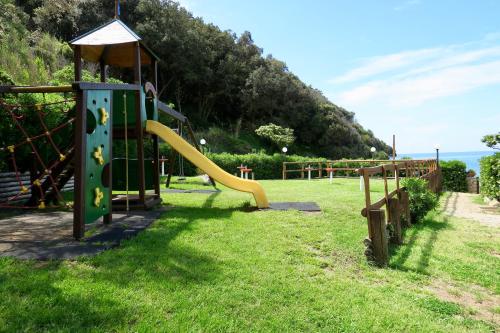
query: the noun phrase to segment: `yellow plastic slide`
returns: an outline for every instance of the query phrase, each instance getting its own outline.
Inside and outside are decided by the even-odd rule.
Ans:
[[[156,121],[148,120],[146,123],[146,131],[153,134],[157,135],[166,142],[174,149],[194,164],[205,172],[216,181],[232,189],[239,191],[252,193],[259,208],[268,208],[269,204],[267,197],[261,185],[257,182],[253,180],[247,180],[236,177],[226,172],[206,157],[190,144],[168,127]]]

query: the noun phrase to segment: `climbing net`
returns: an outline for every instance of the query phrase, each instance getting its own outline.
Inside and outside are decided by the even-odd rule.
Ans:
[[[0,123],[2,134],[0,138],[0,154],[3,164],[0,168],[13,172],[14,176],[7,179],[0,188],[0,208],[36,208],[43,209],[49,207],[67,207],[68,205],[61,192],[67,181],[72,177],[74,168],[73,162],[74,146],[72,137],[74,118],[74,97],[62,97],[52,102],[45,102],[45,94],[43,97],[44,103],[28,104],[15,103],[0,97],[0,115],[3,119]],[[29,169],[29,182],[22,173]]]

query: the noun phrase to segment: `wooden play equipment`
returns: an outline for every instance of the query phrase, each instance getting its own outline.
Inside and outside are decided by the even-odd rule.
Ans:
[[[225,172],[200,153],[196,140],[192,140],[194,147],[169,128],[158,122],[158,111],[165,112],[187,126],[190,136],[194,138],[190,124],[185,117],[158,101],[157,90],[158,58],[142,43],[140,38],[119,19],[115,19],[73,40],[75,82],[68,86],[38,86],[34,87],[0,86],[0,94],[4,96],[27,93],[56,94],[66,97],[59,102],[36,105],[10,105],[0,95],[0,111],[2,115],[10,117],[21,133],[22,140],[0,148],[1,154],[6,154],[10,166],[19,181],[13,186],[15,194],[0,202],[1,208],[40,208],[67,206],[61,191],[70,178],[74,177],[73,236],[77,239],[84,237],[85,225],[93,222],[102,217],[105,224],[112,221],[112,210],[149,209],[160,203],[159,162],[159,137],[172,146],[174,150],[203,170],[214,179],[231,188],[253,194],[259,208],[269,207],[266,195],[260,184],[254,181],[240,179]],[[17,167],[18,153],[22,149],[28,149],[33,153],[35,165],[31,185],[28,189],[21,180],[20,171]],[[133,69],[133,82],[124,84],[108,84],[106,75],[108,66]],[[82,61],[99,63],[101,83],[82,82]],[[64,111],[65,116],[58,125],[51,129],[47,128],[45,118],[53,104],[60,104]],[[37,121],[42,133],[31,134],[24,130],[23,124]],[[55,158],[48,161],[40,151],[45,141],[55,153]],[[22,113],[26,109],[33,110],[37,116],[34,120]],[[59,133],[65,134],[58,146],[52,138]],[[119,150],[115,147],[123,147],[120,156],[116,156]],[[150,147],[150,155],[146,156],[146,146]],[[23,199],[31,191],[29,200]],[[148,77],[149,82],[144,82],[143,77]],[[114,195],[113,190],[122,192]]]

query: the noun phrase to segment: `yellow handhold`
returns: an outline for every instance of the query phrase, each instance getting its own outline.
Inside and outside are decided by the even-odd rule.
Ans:
[[[64,161],[66,157],[65,155],[61,154],[59,156],[60,161]]]
[[[15,146],[13,145],[9,146],[6,148],[8,149],[10,153],[14,153]]]
[[[28,192],[28,188],[24,186],[22,186],[21,189],[21,193],[27,193]]]
[[[102,125],[106,125],[108,118],[108,114],[105,108],[99,108],[99,110],[98,110],[100,114],[101,118],[101,123]]]
[[[36,104],[35,107],[37,111],[41,111],[42,109],[42,105],[40,104]]]
[[[38,208],[41,209],[45,209],[46,207],[45,202],[42,200],[41,200],[39,205]]]
[[[100,205],[101,200],[104,198],[104,193],[102,192],[101,191],[99,187],[96,187],[94,191],[95,192],[95,196],[94,205],[97,207],[101,206]]]
[[[99,146],[95,148],[94,149],[93,156],[95,160],[96,160],[99,165],[103,165],[104,163],[104,159],[102,153],[102,148],[103,147]]]
[[[33,181],[33,185],[40,187],[41,185],[41,183],[39,179],[35,179],[37,180]]]

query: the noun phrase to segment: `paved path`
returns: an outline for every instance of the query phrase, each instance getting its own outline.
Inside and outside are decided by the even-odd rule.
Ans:
[[[470,219],[480,222],[482,224],[495,227],[500,227],[500,208],[496,207],[490,207],[486,204],[482,205],[477,204],[472,200],[478,195],[466,193],[452,192],[446,199],[444,205],[444,213],[448,215],[461,218]]]

